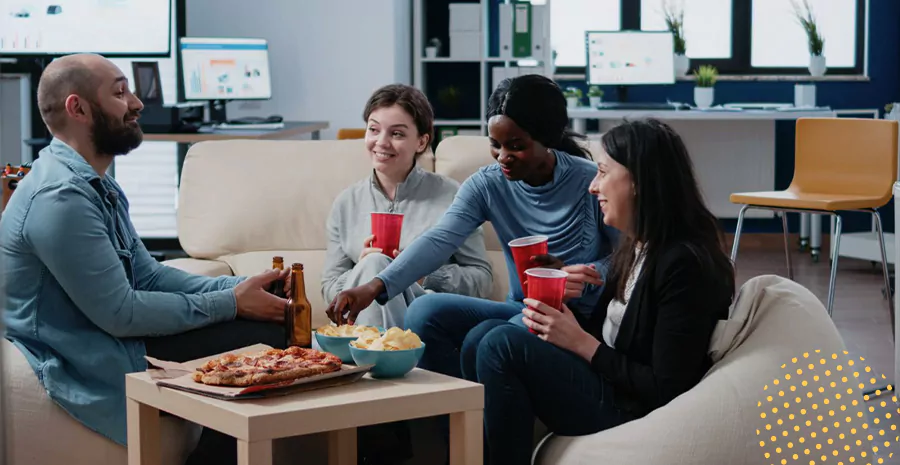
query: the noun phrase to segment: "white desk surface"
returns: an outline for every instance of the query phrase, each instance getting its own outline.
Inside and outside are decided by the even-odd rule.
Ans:
[[[575,119],[612,119],[653,117],[670,120],[792,120],[803,117],[832,117],[836,115],[835,109],[810,110],[780,111],[764,110],[720,111],[696,110],[602,110],[586,107],[568,110],[569,117]]]

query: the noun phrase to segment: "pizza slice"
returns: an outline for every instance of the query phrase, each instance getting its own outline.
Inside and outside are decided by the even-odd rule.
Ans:
[[[340,358],[329,353],[298,347],[291,347],[285,350],[271,349],[253,353],[237,354],[229,353],[208,361],[197,369],[192,376],[195,382],[210,385],[244,387],[280,383],[332,372],[340,370],[342,365]]]

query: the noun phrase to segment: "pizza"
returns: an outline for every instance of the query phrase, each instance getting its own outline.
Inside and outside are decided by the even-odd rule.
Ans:
[[[229,353],[208,361],[197,369],[192,376],[194,381],[203,384],[221,386],[235,386],[242,387],[280,383],[341,370],[342,363],[340,358],[332,354],[312,349],[302,348],[294,346],[285,350],[277,349],[270,349],[254,353],[236,354]]]

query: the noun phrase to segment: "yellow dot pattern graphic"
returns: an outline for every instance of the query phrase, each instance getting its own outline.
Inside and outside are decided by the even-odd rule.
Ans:
[[[835,463],[839,465],[851,464],[870,465],[884,463],[885,458],[893,458],[892,448],[900,442],[897,425],[891,424],[894,413],[875,414],[875,407],[860,404],[860,396],[864,402],[873,400],[871,396],[862,394],[887,378],[883,375],[877,376],[871,368],[848,357],[849,352],[825,354],[816,349],[814,353],[804,353],[802,358],[795,357],[780,367],[786,371],[763,387],[764,400],[757,403],[760,413],[760,427],[756,430],[764,456],[769,464],[807,463],[811,465]],[[875,390],[874,397],[890,394],[894,407],[898,401],[891,384],[884,390]],[[879,400],[878,405],[884,408],[889,406],[887,400]],[[865,362],[864,357],[859,357],[859,362]]]

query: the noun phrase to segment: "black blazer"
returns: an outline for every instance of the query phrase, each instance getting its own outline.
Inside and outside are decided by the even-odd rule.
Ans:
[[[617,407],[639,417],[665,404],[696,385],[712,365],[707,351],[711,337],[718,320],[727,318],[733,295],[734,285],[711,269],[711,264],[702,262],[689,245],[676,244],[664,249],[653,264],[648,259],[644,264],[629,301],[613,348],[606,345],[602,336],[602,329],[608,306],[614,295],[615,288],[611,283],[607,285],[595,310],[588,321],[583,321],[583,327],[601,342],[591,361],[592,368],[613,387],[615,403]]]

